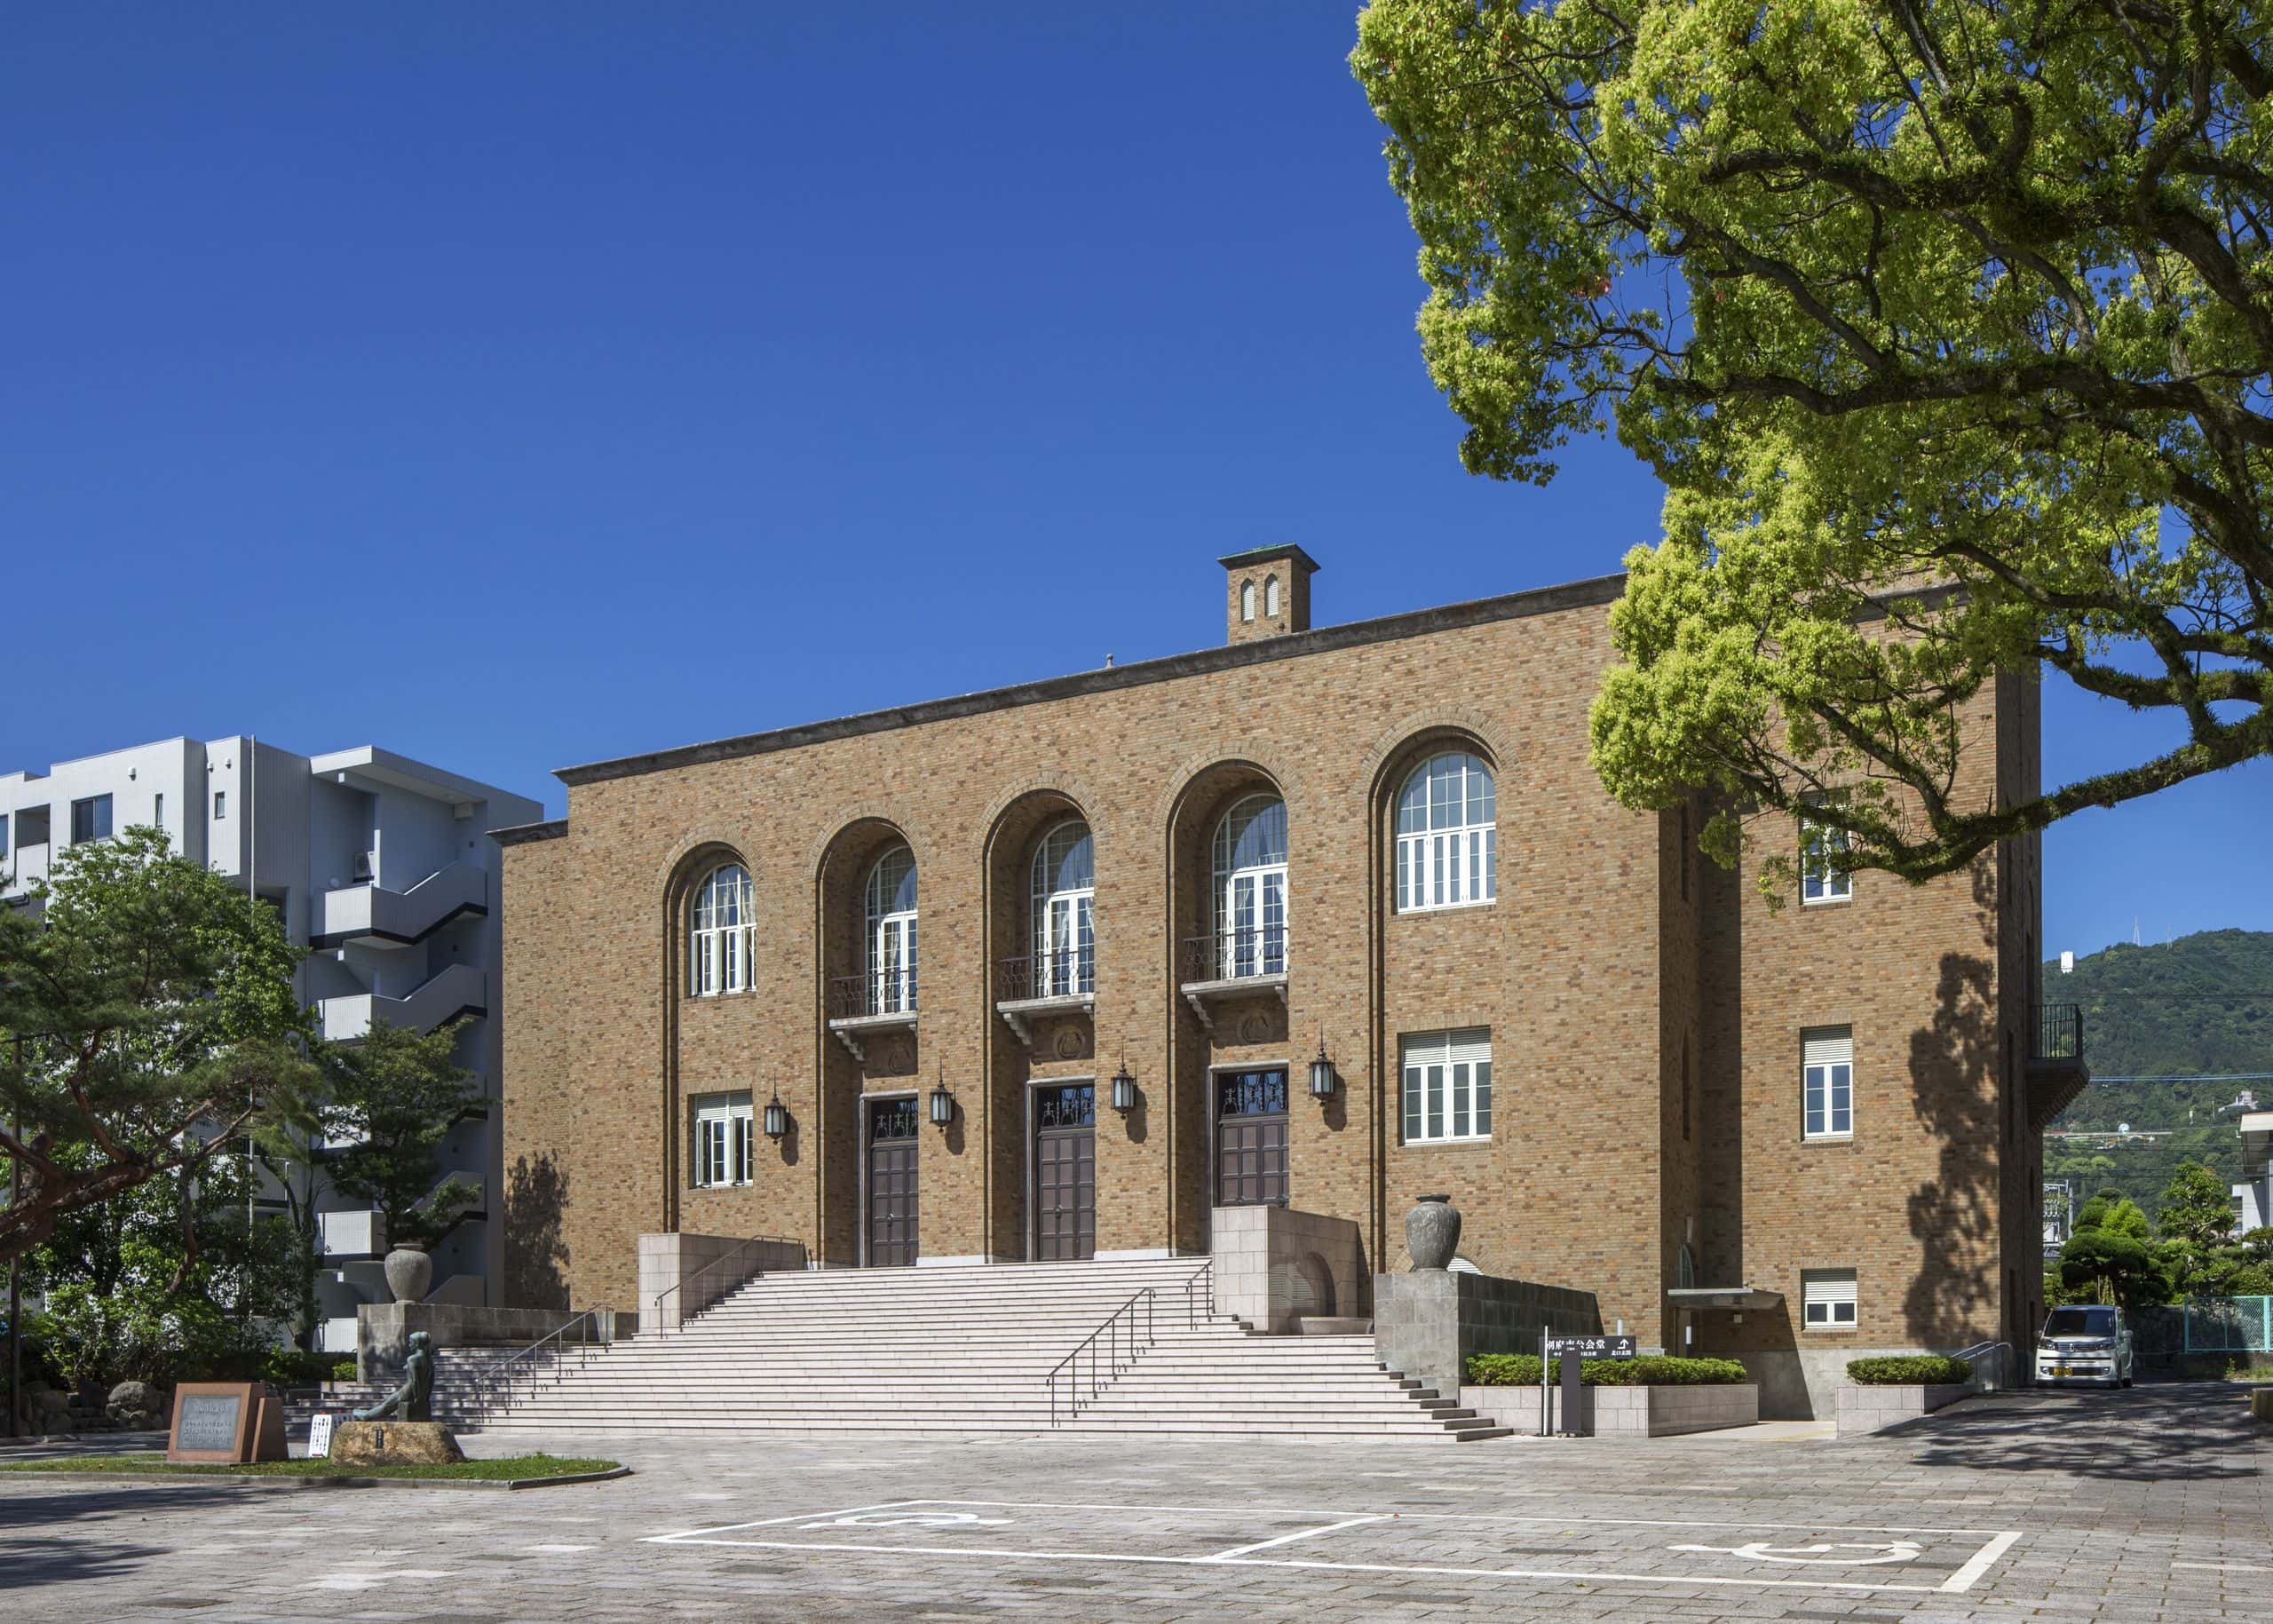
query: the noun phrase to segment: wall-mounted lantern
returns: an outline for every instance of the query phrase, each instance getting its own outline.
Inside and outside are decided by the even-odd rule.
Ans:
[[[786,1107],[780,1102],[777,1091],[764,1110],[763,1118],[764,1130],[768,1139],[778,1142],[786,1136],[789,1129],[789,1116]]]
[[[953,1122],[956,1111],[954,1097],[946,1087],[943,1081],[936,1085],[928,1097],[930,1121],[937,1127],[945,1129]]]
[[[1136,1081],[1126,1068],[1125,1059],[1110,1081],[1112,1108],[1124,1116],[1134,1109],[1136,1103]]]
[[[1336,1089],[1338,1080],[1334,1067],[1327,1054],[1321,1033],[1318,1054],[1309,1066],[1309,1089],[1312,1097],[1322,1101],[1331,1098]]]

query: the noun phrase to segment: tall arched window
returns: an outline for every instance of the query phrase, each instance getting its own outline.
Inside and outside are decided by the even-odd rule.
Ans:
[[[1490,768],[1473,752],[1445,752],[1425,760],[1406,780],[1397,804],[1397,906],[1401,912],[1492,901],[1496,896],[1495,788]]]
[[[1242,583],[1239,595],[1241,622],[1251,622],[1255,617],[1255,587],[1252,580]]]
[[[1041,998],[1095,992],[1093,842],[1089,826],[1076,818],[1059,823],[1049,831],[1036,852],[1032,871],[1032,948],[1034,957],[1033,995]]]
[[[1276,617],[1280,612],[1280,589],[1279,578],[1275,574],[1266,578],[1264,594],[1264,612],[1266,616]]]
[[[698,996],[746,991],[752,986],[752,895],[750,877],[741,865],[728,863],[711,870],[693,892],[689,916],[688,992]]]
[[[1288,850],[1285,804],[1275,794],[1258,794],[1241,800],[1226,813],[1215,834],[1213,863],[1217,978],[1283,974],[1287,967],[1287,899]]]
[[[901,844],[886,852],[876,863],[867,882],[866,901],[866,935],[869,1013],[908,1013],[917,1008],[917,872],[910,848]]]

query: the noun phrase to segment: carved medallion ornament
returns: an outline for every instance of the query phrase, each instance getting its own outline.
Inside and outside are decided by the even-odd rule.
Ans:
[[[1266,1014],[1259,1010],[1251,1010],[1241,1017],[1238,1028],[1239,1040],[1243,1043],[1256,1043],[1269,1041],[1273,1034],[1273,1023]]]
[[[1062,1059],[1073,1059],[1082,1058],[1089,1048],[1082,1034],[1077,1027],[1067,1026],[1060,1028],[1056,1036],[1054,1045],[1056,1055]]]

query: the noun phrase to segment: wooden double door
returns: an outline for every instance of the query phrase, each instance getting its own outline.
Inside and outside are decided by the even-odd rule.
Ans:
[[[1039,1088],[1034,1090],[1034,1256],[1041,1261],[1086,1260],[1095,1256],[1096,1173],[1093,1082]]]
[[[913,1096],[867,1101],[867,1262],[870,1266],[904,1266],[915,1264],[918,1256],[918,1193],[917,1190],[918,1103]]]
[[[1216,1073],[1215,1080],[1216,1186],[1215,1196],[1216,1205],[1286,1204],[1289,1196],[1287,1073],[1282,1067]]]

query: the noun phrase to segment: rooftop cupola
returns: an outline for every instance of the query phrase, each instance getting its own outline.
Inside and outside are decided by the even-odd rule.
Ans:
[[[1311,577],[1320,566],[1300,546],[1289,543],[1256,548],[1226,556],[1218,560],[1227,571],[1227,642],[1236,644],[1311,629]]]

